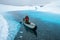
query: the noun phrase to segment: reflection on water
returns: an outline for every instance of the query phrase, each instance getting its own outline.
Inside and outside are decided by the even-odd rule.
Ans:
[[[25,26],[26,27],[24,27],[27,32],[31,32],[31,34],[34,34],[37,38],[37,31],[35,30],[33,30]]]

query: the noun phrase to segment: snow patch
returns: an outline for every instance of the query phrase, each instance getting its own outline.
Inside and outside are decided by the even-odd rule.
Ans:
[[[7,22],[1,14],[0,17],[0,40],[7,40],[8,34],[8,23]]]
[[[38,7],[37,11],[47,12],[56,14],[60,14],[60,1],[55,1],[57,2],[52,2],[48,4],[43,7]]]
[[[9,11],[13,11],[22,10],[34,10],[34,8],[29,6],[16,6],[6,5],[0,4],[0,13],[4,12],[4,13]]]

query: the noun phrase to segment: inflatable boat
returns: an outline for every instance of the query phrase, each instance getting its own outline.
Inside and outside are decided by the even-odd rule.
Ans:
[[[23,20],[24,27],[25,26],[33,30],[36,30],[37,28],[37,27],[34,23],[30,22],[30,24],[26,24]]]

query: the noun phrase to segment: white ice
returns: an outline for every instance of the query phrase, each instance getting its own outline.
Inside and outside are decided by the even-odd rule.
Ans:
[[[0,16],[0,40],[7,40],[8,34],[8,27],[9,27],[7,22],[5,18],[1,15]]]

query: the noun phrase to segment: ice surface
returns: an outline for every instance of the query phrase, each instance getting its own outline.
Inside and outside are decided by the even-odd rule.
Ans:
[[[8,29],[9,27],[7,22],[5,18],[1,15],[0,16],[0,40],[7,40],[8,34]]]
[[[22,6],[20,7],[20,6],[10,6],[10,5],[2,5],[2,4],[0,4],[0,14],[4,16],[0,16],[0,33],[1,35],[0,35],[0,40],[13,40],[17,32],[18,32],[19,29],[21,26],[18,21],[15,20],[15,18],[11,14],[13,14],[14,12],[12,13],[11,11],[15,11],[16,12],[17,11],[18,14],[20,14],[20,11],[22,14],[25,14],[25,13],[30,16],[30,17],[42,19],[40,20],[49,21],[49,22],[55,22],[55,23],[59,23],[60,24],[60,15],[59,14],[60,14],[60,5],[56,5],[59,4],[57,1],[56,3],[55,2],[47,5],[46,6],[41,8],[39,6],[37,6],[37,10],[35,10],[35,6],[32,7],[29,7],[29,6],[24,6],[23,7]],[[33,10],[33,11],[23,11],[21,12],[21,10]],[[9,10],[11,12],[11,14],[10,13],[8,13]],[[38,11],[38,12],[35,12],[35,11]],[[53,6],[53,5],[55,5]],[[18,17],[16,16],[18,18]],[[34,12],[33,12],[34,11]],[[15,13],[16,14],[16,13]],[[8,36],[8,37],[7,37]]]

